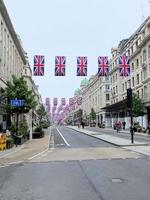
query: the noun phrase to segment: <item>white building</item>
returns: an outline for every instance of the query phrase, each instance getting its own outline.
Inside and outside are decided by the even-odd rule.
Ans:
[[[113,104],[106,109],[107,111],[111,110],[112,120],[112,127],[114,122],[119,120],[120,121],[125,121],[128,128],[130,125],[130,117],[128,117],[128,112],[124,105],[121,102],[123,102],[127,95],[127,88],[132,88],[133,92],[137,94],[142,101],[144,105],[145,109],[145,114],[143,117],[139,117],[133,120],[139,122],[141,126],[146,128],[148,123],[150,120],[150,15],[129,39],[122,40],[117,48],[112,48],[111,71],[110,70],[111,90],[111,104]],[[123,54],[126,54],[130,59],[131,75],[128,77],[120,77],[119,74],[118,57]],[[115,109],[119,108],[120,110]],[[121,105],[122,104],[122,108]]]

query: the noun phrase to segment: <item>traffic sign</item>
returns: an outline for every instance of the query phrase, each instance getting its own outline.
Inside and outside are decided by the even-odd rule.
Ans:
[[[10,102],[11,106],[16,107],[20,107],[24,106],[25,102],[25,100],[23,100],[19,99],[21,100],[16,99],[18,100],[14,99],[16,100],[11,100]]]

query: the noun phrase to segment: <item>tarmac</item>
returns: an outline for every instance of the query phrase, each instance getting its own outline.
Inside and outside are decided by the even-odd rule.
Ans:
[[[150,147],[148,143],[140,142],[139,142],[135,140],[134,139],[134,143],[132,144],[130,139],[127,139],[119,137],[119,134],[116,136],[111,135],[113,131],[114,132],[116,133],[117,132],[112,129],[104,129],[104,131],[107,131],[107,133],[103,132],[102,128],[100,132],[89,130],[86,129],[86,126],[83,130],[81,127],[79,128],[75,126],[67,126],[67,127],[77,131],[79,132],[87,135],[101,140],[122,148],[130,150],[144,155],[150,156]],[[138,135],[142,135],[146,137],[146,136],[149,137],[145,134],[139,133],[135,133]],[[129,130],[123,130],[120,132],[124,133],[128,132],[129,134]],[[108,133],[110,132],[111,134]]]

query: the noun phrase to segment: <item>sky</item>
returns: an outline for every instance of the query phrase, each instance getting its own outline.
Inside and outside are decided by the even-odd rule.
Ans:
[[[39,85],[39,91],[42,96],[43,102],[47,96],[52,101],[55,96],[60,100],[63,96],[67,99],[73,96],[76,89],[80,87],[80,84],[83,77],[76,77],[76,56],[88,56],[88,74],[87,78],[97,73],[97,56],[111,56],[111,47],[117,47],[120,41],[131,36],[141,24],[144,16],[146,18],[150,13],[150,4],[148,0],[12,0],[4,0],[7,9],[16,32],[20,37],[22,41],[23,47],[28,54],[31,69],[33,70],[33,55],[45,55],[45,77],[33,77],[36,84]],[[66,77],[54,77],[55,56],[66,56]]]

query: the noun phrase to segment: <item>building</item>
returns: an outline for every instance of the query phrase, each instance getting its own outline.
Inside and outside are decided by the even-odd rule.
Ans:
[[[22,46],[20,38],[16,33],[4,3],[3,0],[0,0],[0,130],[1,128],[1,124],[6,121],[6,113],[4,108],[5,102],[6,104],[6,99],[3,98],[3,94],[5,90],[7,81],[12,81],[12,75],[14,75],[19,78],[19,77],[24,76],[29,88],[29,90],[33,90],[33,94],[34,94],[37,101],[38,102],[37,109],[42,102],[41,97],[38,91],[38,85],[37,87],[32,79],[32,74],[30,66],[28,62],[28,60],[27,55]],[[32,122],[32,111],[30,111],[27,115],[27,119],[29,127],[31,126]]]
[[[142,101],[144,105],[145,111],[145,115],[134,119],[134,120],[139,122],[141,126],[146,128],[148,123],[150,120],[150,15],[141,25],[130,38],[121,41],[117,48],[112,48],[111,52],[112,56],[111,61],[110,80],[111,86],[111,106],[105,107],[105,110],[111,114],[111,127],[117,121],[125,121],[128,128],[130,125],[130,119],[128,110],[125,105],[126,105],[125,101],[127,94],[127,88],[133,88],[133,93],[137,94]],[[120,77],[119,74],[118,57],[123,54],[126,54],[130,59],[130,65],[131,73],[129,77]]]
[[[91,76],[89,80],[86,79],[82,81],[80,87],[81,87],[82,101],[83,118],[87,120],[86,121],[90,122],[90,114],[92,107],[96,113],[96,123],[99,124],[104,124],[108,127],[110,122],[109,122],[108,118],[106,118],[107,113],[103,110],[101,109],[104,107],[110,104],[110,89],[109,78],[107,77],[100,77],[98,75],[92,76]]]
[[[12,24],[6,8],[4,4],[3,0],[0,0],[0,124],[2,124],[5,120],[6,122],[6,115],[4,107],[5,103],[6,100],[3,98],[3,94],[5,90],[6,84],[7,81],[11,81],[12,75],[13,74],[17,76],[17,77],[21,77],[23,75],[24,67],[26,64],[26,59],[24,53],[24,51],[21,45],[20,40],[16,33]]]

